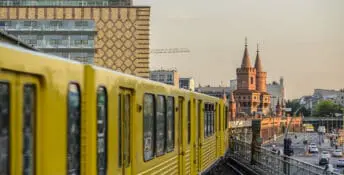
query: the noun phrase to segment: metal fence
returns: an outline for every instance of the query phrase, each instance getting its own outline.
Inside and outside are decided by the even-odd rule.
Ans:
[[[251,153],[252,149],[251,144],[235,139],[230,140],[229,156],[234,159],[249,166],[254,169],[265,174],[278,175],[339,175],[338,173],[326,171],[323,167],[318,166],[298,160],[294,159],[294,158],[282,155],[278,155],[265,148],[259,147],[254,148],[255,153],[252,158]]]

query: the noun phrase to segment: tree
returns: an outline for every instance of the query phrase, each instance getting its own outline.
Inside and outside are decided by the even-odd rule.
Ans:
[[[299,100],[300,99],[294,99],[292,100],[288,100],[286,104],[287,109],[288,108],[291,108],[291,113],[293,116],[296,111],[297,110],[298,110],[299,108],[299,111],[295,114],[297,115],[300,115],[301,113],[305,116],[310,116],[311,114],[311,110],[309,109],[304,108],[306,107],[303,107],[302,108],[300,103]],[[300,106],[301,108],[300,110],[299,107],[300,108]]]
[[[323,100],[325,101],[320,101],[317,105],[315,109],[317,117],[318,116],[331,116],[335,114],[336,113],[342,113],[342,108],[341,106],[334,103],[334,102],[327,100]]]

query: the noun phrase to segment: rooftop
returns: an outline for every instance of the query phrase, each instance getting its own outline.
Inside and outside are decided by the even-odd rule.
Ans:
[[[0,6],[76,6],[80,7],[87,6],[128,6],[132,5],[132,4],[131,0],[115,0],[117,1],[109,0],[92,0],[94,1],[89,0],[69,1],[64,0],[56,1],[48,1],[50,0],[42,1],[37,0],[35,1],[30,1],[12,0],[9,0],[5,1],[0,1]]]

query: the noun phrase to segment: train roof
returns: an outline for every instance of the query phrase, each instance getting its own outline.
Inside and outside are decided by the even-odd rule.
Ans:
[[[142,81],[146,83],[154,84],[158,86],[162,86],[167,87],[184,92],[191,93],[198,95],[207,96],[208,98],[219,99],[219,98],[200,93],[199,92],[191,91],[163,83],[132,75],[117,71],[102,67],[94,65],[88,64],[84,64],[77,61],[71,60],[69,60],[65,58],[49,54],[30,50],[17,46],[2,42],[0,42],[0,47],[3,47],[15,50],[22,52],[24,52],[42,57],[48,58],[49,59],[53,59],[74,64],[83,65],[88,65],[95,69],[113,73],[125,77],[132,79],[136,79]]]

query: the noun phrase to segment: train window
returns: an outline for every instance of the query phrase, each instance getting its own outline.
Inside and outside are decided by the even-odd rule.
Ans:
[[[131,105],[130,99],[131,99],[129,94],[128,94],[124,96],[124,116],[123,120],[124,128],[124,133],[123,138],[124,136],[124,140],[123,149],[124,147],[123,154],[125,162],[125,167],[128,167],[130,164],[130,103]]]
[[[143,127],[144,136],[143,140],[144,144],[144,159],[145,161],[150,160],[153,158],[154,154],[154,110],[155,105],[154,98],[155,97],[151,94],[146,94],[144,95],[143,110]]]
[[[188,127],[187,125],[188,128],[188,132],[187,130],[188,133],[187,134],[188,144],[190,144],[191,136],[191,103],[189,99],[188,104],[188,111],[187,115],[188,113],[187,120],[188,120],[187,123]]]
[[[221,110],[220,105],[219,103],[217,106],[216,112],[217,110],[217,114],[215,122],[216,124],[216,131],[220,131],[221,125],[221,119],[220,115],[221,117],[220,110],[221,112],[220,108]]]
[[[34,143],[35,138],[34,137],[35,122],[36,110],[35,111],[36,105],[36,98],[35,100],[36,93],[36,89],[35,85],[30,84],[26,84],[23,89],[24,93],[23,100],[23,174],[25,175],[29,175],[34,174],[35,153],[34,148],[35,148]]]
[[[207,112],[206,114],[207,108],[207,104],[204,104],[203,115],[204,113],[204,137],[208,136],[207,135]]]
[[[224,124],[224,130],[226,130],[228,126],[228,108],[229,107],[225,106],[224,111],[224,117],[225,115]]]
[[[9,157],[10,141],[9,137],[10,121],[10,107],[9,84],[7,83],[0,83],[0,143],[1,147],[0,152],[0,174],[3,174],[8,175],[10,170],[9,163]]]
[[[118,164],[120,168],[122,165],[122,128],[121,111],[122,113],[121,104],[121,95],[118,95]]]
[[[214,115],[213,117],[214,114],[213,111],[213,106],[211,103],[209,113],[210,114],[209,119],[209,136],[211,136],[213,132],[213,124],[214,120],[213,122]]]
[[[204,128],[205,132],[204,130],[204,136],[207,137],[208,135],[208,130],[209,132],[208,128],[209,124],[207,123],[209,123],[208,116],[208,112],[209,104],[205,104],[204,113]]]
[[[97,91],[97,131],[98,129],[97,136],[97,167],[98,175],[104,175],[106,174],[107,156],[106,157],[107,149],[107,96],[106,89],[103,87],[99,87]]]
[[[165,150],[165,130],[165,119],[166,115],[165,102],[165,97],[160,95],[157,97],[157,101],[156,106],[157,104],[156,111],[156,155],[159,156],[164,154]]]
[[[81,136],[80,138],[81,128],[81,118],[80,120],[81,113],[80,108],[81,110],[81,105],[80,101],[81,101],[79,86],[76,84],[71,84],[69,85],[68,96],[68,117],[67,121],[68,125],[67,132],[68,139],[67,146],[67,156],[68,160],[67,169],[67,174],[70,175],[76,175],[80,174],[80,142]]]
[[[167,131],[167,152],[170,152],[174,150],[174,97],[168,97],[167,100],[167,119],[166,123]]]

